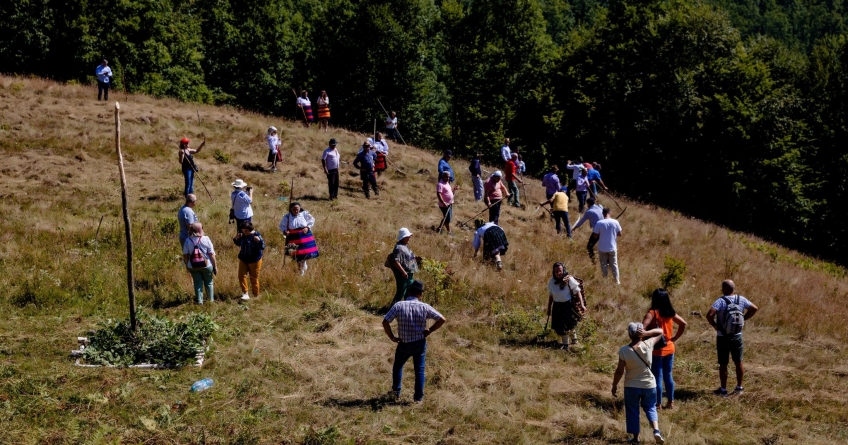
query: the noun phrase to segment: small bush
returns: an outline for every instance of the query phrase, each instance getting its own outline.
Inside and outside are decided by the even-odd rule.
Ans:
[[[88,338],[90,343],[83,356],[88,363],[95,364],[125,366],[142,363],[150,363],[174,365],[191,363],[205,342],[218,327],[207,314],[197,313],[189,315],[184,322],[174,322],[169,319],[149,315],[142,311],[138,311],[138,332],[131,331],[129,319],[112,322],[101,323],[101,328]]]
[[[443,301],[448,294],[451,282],[451,278],[447,267],[447,263],[427,258],[422,260],[422,271],[427,273],[430,278],[425,284],[428,296],[436,303]]]
[[[537,311],[533,312],[529,312],[520,307],[509,310],[498,304],[494,304],[492,310],[496,317],[495,326],[500,332],[503,341],[507,343],[520,343],[533,341],[544,334],[541,319],[541,312]]]
[[[685,281],[685,276],[687,269],[685,262],[666,255],[664,262],[664,266],[665,270],[660,278],[661,287],[670,291],[676,288]]]
[[[166,236],[174,235],[176,233],[179,226],[178,220],[175,218],[163,218],[158,224],[158,231],[161,235]]]
[[[213,153],[213,158],[217,161],[223,164],[227,164],[231,162],[231,157],[219,149],[216,149]]]

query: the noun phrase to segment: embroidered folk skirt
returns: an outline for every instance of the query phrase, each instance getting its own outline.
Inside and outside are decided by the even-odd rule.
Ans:
[[[313,122],[314,120],[313,113],[311,105],[303,105],[303,110],[305,115],[308,122]]]
[[[329,119],[331,115],[330,112],[329,105],[325,104],[319,104],[318,107],[318,119]]]
[[[314,237],[310,229],[307,233],[297,232],[290,232],[286,237],[286,244],[294,244],[298,247],[295,253],[295,261],[303,261],[307,259],[315,258],[319,256],[319,251]]]

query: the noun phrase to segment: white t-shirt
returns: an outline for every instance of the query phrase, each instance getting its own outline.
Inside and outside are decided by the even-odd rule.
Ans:
[[[323,153],[322,158],[326,163],[326,169],[329,170],[338,169],[340,162],[340,154],[336,148],[332,147],[328,147]]]
[[[198,237],[194,236],[190,236],[185,242],[183,248],[183,254],[191,255],[194,252],[195,243],[206,259],[206,267],[211,266],[210,256],[215,254],[214,247],[209,237],[204,235],[200,239],[198,243]],[[187,267],[191,267],[190,262]]]
[[[605,218],[607,219],[602,219],[596,223],[593,229],[593,233],[599,234],[598,248],[599,252],[615,252],[617,249],[617,236],[622,230],[618,221],[611,218]]]
[[[373,143],[375,147],[378,152],[382,152],[383,154],[388,155],[389,149],[388,145],[385,140],[386,139],[382,139],[379,141],[374,141]]]
[[[311,103],[309,99],[308,98],[298,97],[297,102],[298,105],[302,105],[304,106],[308,105],[311,106]]]
[[[267,137],[267,141],[271,152],[275,154],[277,153],[277,146],[280,145],[280,140],[278,136],[276,135],[270,135],[268,136]]]
[[[326,98],[318,96],[320,97],[317,99],[316,100],[316,104],[320,106],[321,105],[328,105],[329,103],[329,97],[327,96]]]
[[[386,128],[389,129],[393,129],[396,127],[397,123],[397,118],[388,118],[387,116],[386,123]]]
[[[576,180],[581,177],[580,172],[580,168],[583,166],[579,164],[574,164],[570,165],[567,165],[566,168],[570,170],[572,170],[572,179]]]
[[[560,289],[560,285],[556,283],[554,279],[550,277],[548,284],[548,288],[549,294],[553,297],[553,301],[558,302],[567,302],[571,300],[572,294],[576,297],[580,291],[578,282],[573,277],[569,276],[563,289]]]

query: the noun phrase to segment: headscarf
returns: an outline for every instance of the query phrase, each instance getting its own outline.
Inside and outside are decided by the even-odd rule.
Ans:
[[[555,262],[553,266],[552,273],[552,277],[554,280],[555,284],[558,284],[561,290],[565,289],[566,283],[565,279],[568,275],[567,270],[563,263],[559,262]],[[562,266],[563,270],[563,275],[561,279],[558,279],[555,272],[558,266]]]

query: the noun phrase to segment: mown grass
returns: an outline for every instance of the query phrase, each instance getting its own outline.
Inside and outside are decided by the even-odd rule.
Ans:
[[[848,441],[846,330],[848,284],[841,269],[741,234],[626,199],[621,245],[622,287],[602,278],[585,256],[586,227],[578,230],[574,244],[554,236],[551,223],[538,212],[506,209],[502,217],[511,245],[502,274],[472,259],[470,232],[456,229],[456,238],[433,233],[440,219],[433,196],[437,155],[392,144],[391,158],[407,175],[388,170],[380,199],[364,200],[354,170],[344,164],[340,201],[328,202],[319,156],[329,137],[338,138],[345,162],[351,162],[363,135],[337,130],[321,133],[268,117],[227,109],[132,96],[122,103],[123,141],[133,225],[137,301],[152,312],[177,318],[196,311],[209,312],[222,327],[213,340],[213,354],[204,367],[165,371],[77,368],[67,355],[76,338],[106,319],[126,316],[124,244],[113,136],[113,105],[93,102],[92,88],[60,85],[36,79],[0,78],[0,146],[4,159],[0,172],[0,269],[0,421],[4,443],[412,443],[453,444],[620,443],[625,436],[622,404],[608,393],[618,347],[624,343],[626,322],[641,319],[648,301],[643,296],[659,284],[666,256],[684,261],[688,274],[674,293],[675,305],[691,326],[678,345],[675,374],[679,404],[673,412],[661,412],[660,423],[671,444],[782,443],[828,444]],[[387,403],[393,349],[381,329],[376,310],[392,298],[395,283],[382,265],[401,225],[414,231],[412,249],[432,261],[421,276],[430,291],[426,296],[450,321],[429,341],[427,401],[422,407],[410,404],[411,373],[407,370],[404,399],[400,404]],[[198,215],[215,244],[221,266],[215,284],[219,304],[192,306],[190,279],[181,267],[173,221],[181,202],[182,178],[176,164],[176,141],[185,135],[198,144],[203,134],[209,143],[197,157],[213,203],[197,181]],[[718,400],[708,394],[717,384],[712,331],[694,311],[705,313],[727,276],[762,309],[746,328],[746,395]],[[229,184],[238,176],[256,189],[255,222],[268,244],[262,276],[262,297],[245,305],[237,305],[236,252],[229,240],[235,229],[227,223]],[[560,260],[587,283],[590,314],[580,328],[584,348],[568,355],[547,348],[553,337],[543,331],[546,282],[552,262]],[[320,255],[303,278],[282,260],[283,239],[275,227],[286,209],[291,178],[296,196],[315,216]],[[265,162],[264,130],[272,123],[280,129],[287,161],[276,175],[244,168]],[[472,201],[465,161],[453,162],[462,185],[455,210],[460,220],[483,208]],[[187,393],[192,381],[212,376],[216,386],[200,394]],[[537,182],[526,187],[536,203],[543,197]]]

